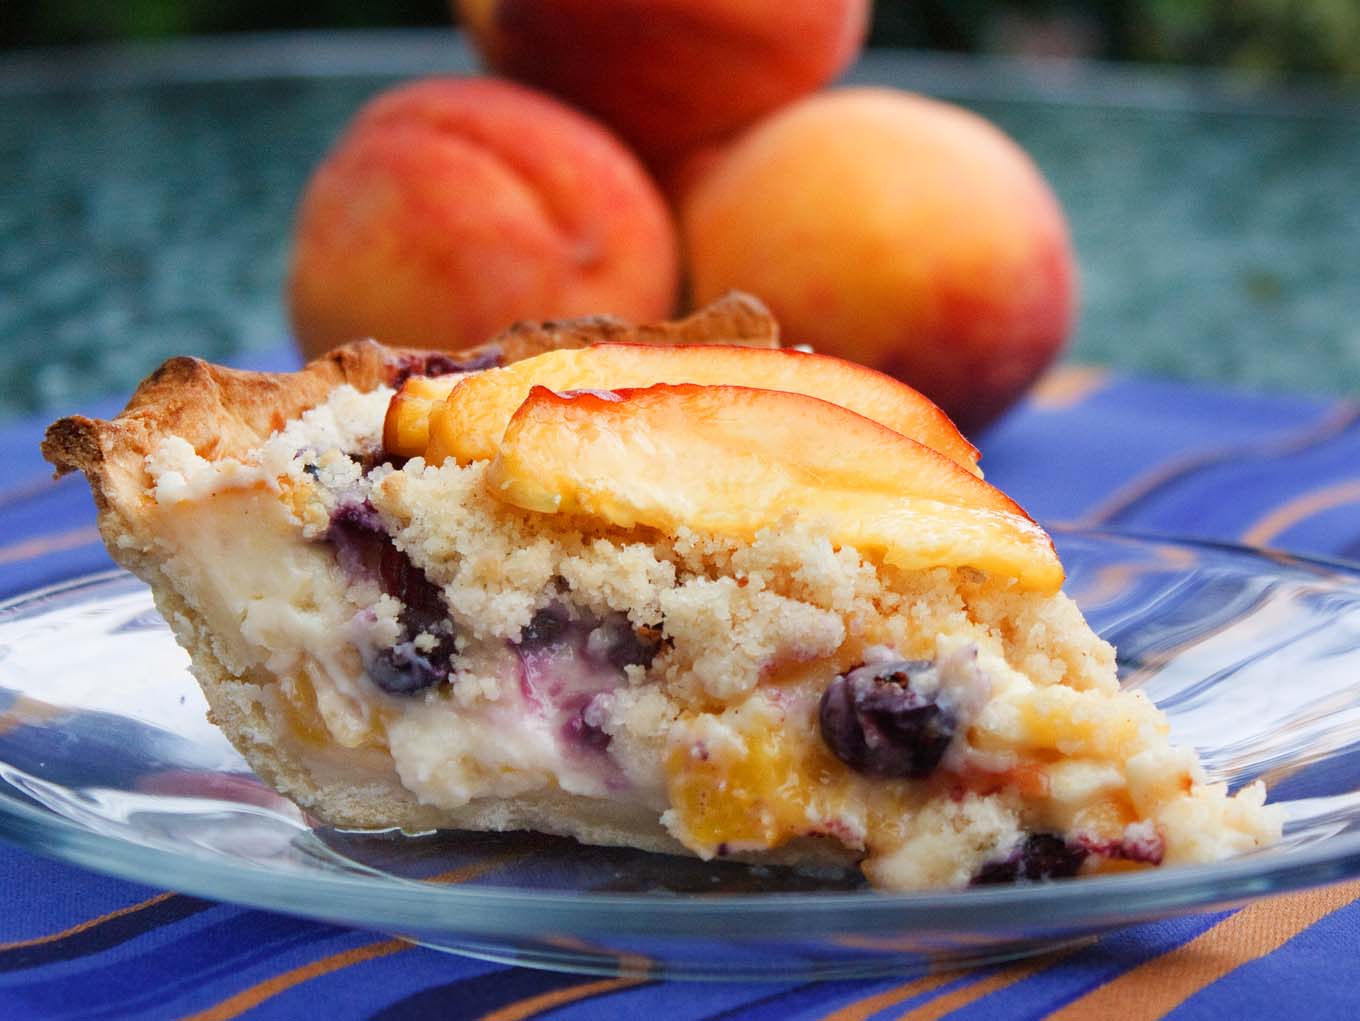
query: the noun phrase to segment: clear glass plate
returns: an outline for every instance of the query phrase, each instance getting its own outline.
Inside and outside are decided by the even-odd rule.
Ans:
[[[801,978],[914,972],[1021,956],[1141,920],[1223,907],[1259,896],[1360,875],[1360,568],[1235,547],[1073,531],[1055,535],[1069,572],[1068,587],[1098,631],[1117,645],[1123,682],[1144,690],[1169,713],[1176,739],[1196,746],[1211,775],[1234,786],[1262,777],[1289,813],[1282,844],[1223,864],[1029,885],[896,895],[865,890],[853,878],[596,848],[539,835],[343,833],[318,826],[256,779],[236,752],[204,718],[204,702],[181,653],[138,580],[117,572],[74,580],[0,605],[0,835],[44,854],[125,878],[208,897],[402,935],[441,949],[527,965],[579,971],[675,977]]]

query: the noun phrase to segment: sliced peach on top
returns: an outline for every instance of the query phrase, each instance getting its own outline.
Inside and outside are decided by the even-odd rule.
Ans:
[[[557,392],[535,385],[511,419],[487,477],[493,493],[505,502],[534,512],[583,514],[619,527],[649,526],[673,534],[680,528],[747,539],[792,514],[815,525],[831,540],[903,569],[969,566],[1018,581],[1022,587],[1051,593],[1061,587],[1063,572],[1047,534],[1006,495],[934,450],[849,410],[806,395],[742,387],[681,384],[606,392]]]
[[[649,324],[636,324],[611,316],[591,316],[547,322],[523,322],[512,325],[478,347],[455,353],[472,362],[482,355],[497,355],[506,363],[514,363],[554,350],[583,348],[608,342],[652,346],[717,345],[779,349],[779,328],[776,320],[758,298],[732,290],[681,319]],[[463,376],[458,374],[435,378],[413,377],[406,382],[390,405],[384,431],[385,448],[391,453],[410,458],[424,454],[428,438],[428,420],[433,405],[443,401]]]
[[[411,376],[404,382],[389,404],[384,423],[384,450],[407,458],[423,454],[428,443],[430,415],[435,406],[442,403],[462,377],[459,373],[437,377]]]
[[[976,476],[978,453],[937,406],[911,387],[876,371],[838,358],[783,349],[765,349],[720,345],[660,347],[635,344],[604,344],[586,348],[556,351],[463,378],[451,386],[447,401],[429,409],[429,427],[415,420],[425,409],[412,402],[406,410],[394,412],[410,420],[398,424],[395,433],[414,442],[428,427],[429,445],[420,449],[392,446],[388,449],[411,456],[420,453],[433,464],[451,457],[462,464],[494,457],[509,420],[535,384],[556,391],[647,387],[659,383],[743,386],[808,395],[846,408],[934,449]]]

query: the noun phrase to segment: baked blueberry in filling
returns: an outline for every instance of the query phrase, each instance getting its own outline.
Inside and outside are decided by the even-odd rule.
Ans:
[[[566,609],[559,604],[555,603],[536,612],[528,624],[522,630],[517,644],[520,648],[528,650],[541,648],[555,643],[561,640],[570,623],[570,618]]]
[[[1076,875],[1089,852],[1083,847],[1069,844],[1056,834],[1030,834],[1003,860],[984,865],[972,879],[972,885],[985,885],[1070,877]]]
[[[399,619],[403,635],[393,646],[365,654],[365,668],[376,685],[391,694],[410,694],[448,681],[450,673],[450,660],[455,651],[454,628],[438,587],[394,545],[372,503],[366,501],[344,504],[335,511],[325,538],[335,547],[342,570],[353,577],[376,579],[383,592],[404,604]]]
[[[334,511],[325,539],[334,546],[341,569],[350,577],[376,577],[379,573],[383,547],[390,544],[378,513],[369,501],[345,503]]]
[[[593,755],[606,751],[612,738],[603,728],[609,713],[610,693],[627,685],[627,666],[649,666],[663,642],[659,628],[635,628],[624,613],[611,613],[601,619],[592,614],[574,617],[571,608],[556,599],[534,614],[515,641],[510,643],[520,660],[522,694],[533,711],[547,719],[568,751]]]
[[[593,628],[587,640],[586,655],[595,661],[605,663],[622,672],[627,666],[640,666],[646,669],[650,667],[663,643],[662,631],[658,628],[645,626],[635,628],[623,613],[615,613],[606,618]]]
[[[504,364],[504,357],[499,350],[492,348],[470,357],[458,358],[451,354],[441,352],[409,353],[399,356],[392,364],[390,386],[397,390],[412,376],[436,377],[458,373],[477,371],[498,367]]]
[[[365,660],[366,670],[376,685],[390,694],[410,694],[448,681],[450,670],[448,661],[454,650],[451,642],[440,636],[428,654],[421,652],[413,641],[404,641],[390,648],[380,650]]]
[[[598,699],[592,698],[569,716],[563,727],[563,736],[571,743],[579,747],[594,751],[601,752],[608,748],[612,737],[601,727],[602,715]]]
[[[934,670],[934,664],[923,661],[900,661],[859,667],[835,678],[824,693],[819,706],[819,724],[823,742],[838,759],[856,771],[872,777],[921,779],[930,775],[938,765],[955,733],[956,721],[936,700],[912,688],[912,677]]]
[[[573,621],[568,609],[559,602],[553,602],[535,613],[514,644],[519,651],[531,652],[562,644],[584,633],[585,641],[581,653],[591,665],[621,672],[628,666],[650,667],[663,643],[662,630],[654,627],[634,627],[624,613],[613,613],[601,620],[591,617]]]

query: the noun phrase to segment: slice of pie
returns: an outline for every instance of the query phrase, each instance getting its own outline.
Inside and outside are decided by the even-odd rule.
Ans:
[[[1170,745],[1164,716],[1140,693],[1119,690],[1112,651],[1060,590],[1063,572],[1047,535],[978,472],[976,451],[934,406],[905,385],[849,363],[774,347],[775,328],[756,305],[736,298],[684,322],[645,329],[605,320],[522,328],[460,355],[391,351],[369,341],[343,348],[295,373],[266,376],[176,358],[147,380],[113,422],[66,417],[50,429],[43,451],[59,470],[87,474],[110,553],[145,581],[192,660],[215,720],[263,778],[326,823],[344,827],[528,829],[643,849],[770,861],[857,864],[875,886],[913,890],[1219,860],[1278,839],[1281,821],[1258,784],[1234,794],[1207,780],[1190,750]]]

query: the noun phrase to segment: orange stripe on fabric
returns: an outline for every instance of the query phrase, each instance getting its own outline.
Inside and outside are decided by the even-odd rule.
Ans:
[[[614,956],[618,969],[628,974],[549,991],[502,1007],[484,1016],[482,1021],[519,1021],[560,1006],[616,991],[649,981],[648,973],[654,965],[652,959],[643,955],[613,951],[570,936],[549,937],[544,942],[566,949],[585,952],[598,956]]]
[[[33,558],[49,553],[62,551],[93,543],[100,540],[99,530],[92,525],[26,540],[9,545],[0,547],[0,565]]]
[[[1079,948],[1072,948],[1016,963],[994,972],[978,981],[947,992],[900,1016],[896,1021],[935,1021],[984,997],[1027,979],[1067,958]]]
[[[154,906],[177,895],[171,892],[166,892],[146,900],[85,921],[63,931],[45,936],[0,944],[0,952],[50,943],[81,933],[101,924]]]
[[[1258,901],[1229,917],[1179,948],[1145,962],[1074,1001],[1049,1016],[1050,1021],[1108,1021],[1112,1016],[1127,1021],[1158,1018],[1242,965],[1269,954],[1329,914],[1360,898],[1360,883],[1350,883]]]
[[[46,723],[70,713],[69,709],[52,705],[23,695],[18,695],[4,713],[0,713],[0,735],[22,727]]]
[[[1104,387],[1109,381],[1109,370],[1087,365],[1060,365],[1042,376],[1030,391],[1029,402],[1035,408],[1045,411],[1056,411],[1068,409],[1080,403]]]
[[[616,978],[600,980],[550,991],[506,1006],[481,1016],[481,1021],[523,1021],[545,1011],[570,1003],[638,985],[649,980],[642,978]]]
[[[504,853],[425,878],[422,882],[443,885],[455,885],[469,881],[495,869],[509,865],[529,856],[532,852],[527,850]]]
[[[45,494],[68,480],[74,480],[77,476],[73,474],[64,476],[60,479],[56,479],[49,476],[43,476],[15,485],[6,487],[0,491],[0,509],[15,505]]]
[[[846,1005],[824,1016],[820,1021],[863,1021],[878,1012],[912,997],[931,990],[958,978],[959,974],[946,972],[927,975]]]
[[[1250,545],[1267,545],[1279,535],[1300,522],[1318,513],[1350,503],[1360,502],[1360,479],[1353,479],[1331,485],[1315,491],[1298,496],[1265,515],[1243,532],[1241,537],[1243,542]]]
[[[570,936],[558,935],[544,937],[544,942],[558,948],[600,956],[609,956],[615,959],[619,977],[646,977],[654,969],[655,963],[654,959],[645,955],[613,950]]]
[[[199,1013],[190,1016],[184,1021],[228,1021],[285,991],[311,979],[357,964],[413,948],[413,944],[397,939],[390,939],[369,944],[328,956],[283,973],[247,989]]]

